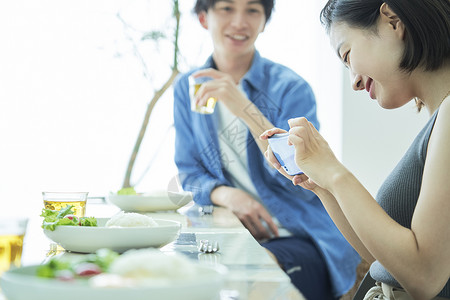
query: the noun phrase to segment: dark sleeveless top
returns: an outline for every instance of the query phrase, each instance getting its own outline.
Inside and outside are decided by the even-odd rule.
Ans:
[[[379,204],[388,214],[391,217],[401,225],[407,228],[411,228],[411,223],[414,210],[418,200],[421,186],[429,139],[438,113],[439,108],[433,115],[415,139],[407,152],[381,186],[378,192],[376,199]],[[395,287],[401,287],[400,285],[377,260],[370,267],[370,276],[377,281],[385,283]],[[438,296],[443,297],[450,298],[450,279]]]

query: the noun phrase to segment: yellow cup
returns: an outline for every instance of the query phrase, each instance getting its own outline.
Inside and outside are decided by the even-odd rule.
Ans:
[[[211,80],[211,78],[209,77],[200,77],[194,78],[193,76],[189,76],[188,81],[189,79],[189,90],[191,106],[191,110],[198,113],[203,114],[211,114],[214,112],[215,106],[217,102],[217,99],[213,97],[210,97],[207,101],[205,105],[198,105],[196,102],[195,96],[198,91],[203,83],[204,83]]]
[[[59,210],[64,207],[69,205],[73,206],[72,210],[76,213],[73,213],[78,217],[84,217],[86,212],[86,204],[87,200],[88,192],[42,192],[44,204],[44,208],[54,210]]]
[[[28,222],[28,218],[24,217],[1,217],[0,222],[0,275],[4,272],[10,269],[10,267],[20,267],[21,263],[22,252],[23,246],[23,242]]]

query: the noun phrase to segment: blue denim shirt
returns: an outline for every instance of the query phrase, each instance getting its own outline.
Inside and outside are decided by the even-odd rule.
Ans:
[[[311,192],[293,184],[268,164],[249,131],[247,130],[246,140],[241,142],[242,151],[247,150],[248,165],[250,176],[262,202],[274,217],[295,236],[309,236],[319,248],[328,266],[335,295],[340,296],[352,287],[356,278],[356,266],[361,260],[356,252],[348,243],[336,227],[324,208],[320,200]],[[217,111],[209,115],[192,112],[190,108],[188,76],[200,68],[178,76],[174,86],[174,119],[176,132],[175,145],[175,161],[179,171],[179,176],[184,190],[193,192],[195,202],[201,205],[211,205],[210,193],[214,188],[221,185],[232,186],[223,165],[225,161],[220,156],[217,127]],[[311,88],[305,80],[288,68],[261,57],[256,50],[250,70],[241,80],[242,87],[248,97],[275,127],[289,130],[288,119],[303,116],[313,123],[318,129],[319,125],[316,115],[316,102]],[[216,67],[211,56],[202,68]]]

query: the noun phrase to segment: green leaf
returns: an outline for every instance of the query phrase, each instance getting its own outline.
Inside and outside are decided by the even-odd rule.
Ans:
[[[137,193],[134,188],[135,187],[125,187],[127,188],[123,188],[116,193],[119,195],[136,195]]]
[[[68,205],[60,209],[59,214],[58,212],[57,218],[62,218],[67,215],[71,214],[75,214],[75,213],[72,209],[73,205]]]
[[[54,210],[46,209],[44,208],[40,216],[45,218],[45,219],[50,221],[51,220],[56,220],[56,218],[59,212]]]
[[[96,227],[97,225],[97,219],[94,217],[81,217],[80,220],[81,226],[89,226]]]
[[[54,278],[57,272],[59,271],[66,270],[70,270],[71,268],[71,264],[69,261],[58,258],[52,258],[49,262],[43,265],[40,265],[37,269],[37,276],[42,277],[50,278]]]
[[[112,263],[119,255],[118,253],[106,248],[101,249],[97,250],[94,256],[94,260],[92,262],[98,265],[103,271],[107,271]]]
[[[71,220],[67,218],[63,218],[61,219],[57,219],[54,221],[48,221],[44,220],[42,226],[42,228],[47,229],[53,231],[55,230],[56,226],[62,225],[69,226],[78,226],[78,222],[76,219],[72,220]]]
[[[56,226],[64,225],[65,226],[79,226],[77,225],[86,226],[97,226],[97,219],[93,217],[84,217],[79,219],[74,216],[72,220],[68,218],[65,218],[65,216],[74,214],[74,211],[72,209],[73,205],[69,205],[58,211],[46,209],[43,209],[41,215],[44,219],[42,224],[42,228],[53,231],[56,229]]]
[[[37,274],[35,274],[39,277],[49,278],[53,278],[54,276],[54,270],[48,265],[40,265],[37,269]]]
[[[37,277],[54,278],[61,274],[71,274],[75,276],[74,271],[76,267],[87,262],[97,264],[103,272],[107,271],[112,263],[119,255],[118,253],[113,251],[109,249],[104,248],[98,250],[94,253],[81,256],[71,257],[55,257],[51,258],[48,262],[38,267],[36,273]]]

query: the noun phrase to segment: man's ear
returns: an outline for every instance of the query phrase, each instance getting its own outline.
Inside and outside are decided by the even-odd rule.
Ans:
[[[201,11],[198,15],[198,19],[200,23],[203,28],[208,29],[207,14],[205,11]]]
[[[395,12],[385,3],[383,3],[380,8],[380,13],[381,21],[385,23],[385,24],[389,24],[390,28],[394,30],[401,39],[403,39],[404,35],[405,27],[404,29],[404,24]]]

